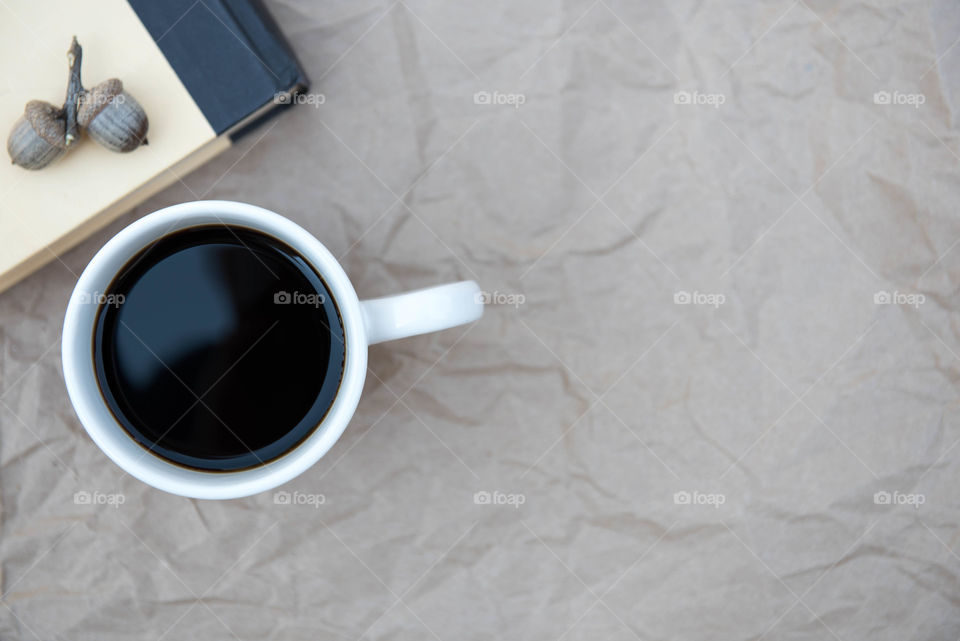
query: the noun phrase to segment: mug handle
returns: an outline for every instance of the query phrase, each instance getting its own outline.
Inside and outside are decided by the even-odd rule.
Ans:
[[[483,295],[477,283],[469,280],[421,289],[390,296],[366,300],[360,303],[367,334],[368,345],[441,330],[475,321],[482,317],[484,306]]]

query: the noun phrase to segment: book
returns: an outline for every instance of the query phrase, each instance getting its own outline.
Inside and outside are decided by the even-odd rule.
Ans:
[[[63,103],[68,70],[66,52],[74,35],[83,47],[82,79],[87,88],[109,78],[121,78],[127,91],[142,105],[149,119],[148,144],[124,155],[107,150],[85,137],[57,162],[39,171],[28,171],[7,162],[0,162],[0,292],[12,285],[146,199],[230,147],[234,141],[294,102],[289,98],[307,89],[307,78],[281,31],[261,3],[255,0],[99,0],[95,4],[56,0],[39,3],[28,0],[6,0],[0,12],[6,14],[0,21],[0,73],[8,82],[0,88],[0,130],[9,131],[29,100],[40,99],[58,106]]]

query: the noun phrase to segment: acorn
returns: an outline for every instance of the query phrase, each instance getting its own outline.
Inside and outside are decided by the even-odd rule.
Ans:
[[[128,92],[124,91],[122,81],[112,77],[80,95],[77,119],[80,126],[86,129],[90,137],[111,151],[120,152],[131,152],[143,144],[147,144],[146,135],[148,127],[148,120],[145,112],[141,106]]]
[[[23,115],[14,124],[7,141],[7,150],[12,163],[29,170],[38,170],[47,166],[65,154],[67,150],[66,135],[66,121],[64,110],[44,101],[32,100],[27,103]]]
[[[62,156],[81,137],[81,128],[86,129],[92,138],[111,151],[128,152],[147,144],[146,135],[148,127],[147,117],[142,107],[124,88],[120,79],[110,79],[99,84],[89,91],[82,86],[81,77],[82,49],[74,36],[67,57],[70,71],[66,97],[63,107],[59,109],[48,103],[34,100],[27,104],[24,115],[15,124],[8,138],[7,149],[13,163],[30,170],[43,168]]]
[[[7,150],[12,163],[29,170],[42,169],[64,155],[77,136],[76,113],[76,103],[82,91],[80,76],[82,50],[74,37],[67,55],[69,67],[69,78],[65,101],[61,109],[47,102],[38,100],[29,101],[25,107],[24,114],[15,123],[8,137]]]

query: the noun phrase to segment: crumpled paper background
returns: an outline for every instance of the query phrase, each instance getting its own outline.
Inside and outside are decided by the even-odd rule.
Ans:
[[[269,3],[324,100],[296,108],[0,297],[0,481],[2,488],[0,638],[7,639],[758,639],[954,639],[960,636],[960,529],[958,525],[960,329],[958,320],[960,153],[955,117],[960,88],[960,13],[947,2],[627,2],[619,0],[447,3],[430,0],[323,2],[289,0]],[[193,501],[158,492],[121,473],[88,439],[67,401],[58,360],[62,315],[77,274],[109,236],[148,211],[197,198],[241,199],[278,211],[315,233],[342,261],[362,298],[474,277],[491,296],[484,319],[472,326],[373,347],[364,398],[345,436],[319,464],[275,493],[224,502]]]

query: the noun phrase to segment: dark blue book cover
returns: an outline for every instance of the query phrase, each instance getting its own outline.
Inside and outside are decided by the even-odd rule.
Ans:
[[[252,0],[127,0],[130,4],[216,133],[233,137],[241,135],[289,104],[283,97],[305,91],[307,79],[291,48],[272,17],[260,1]]]

